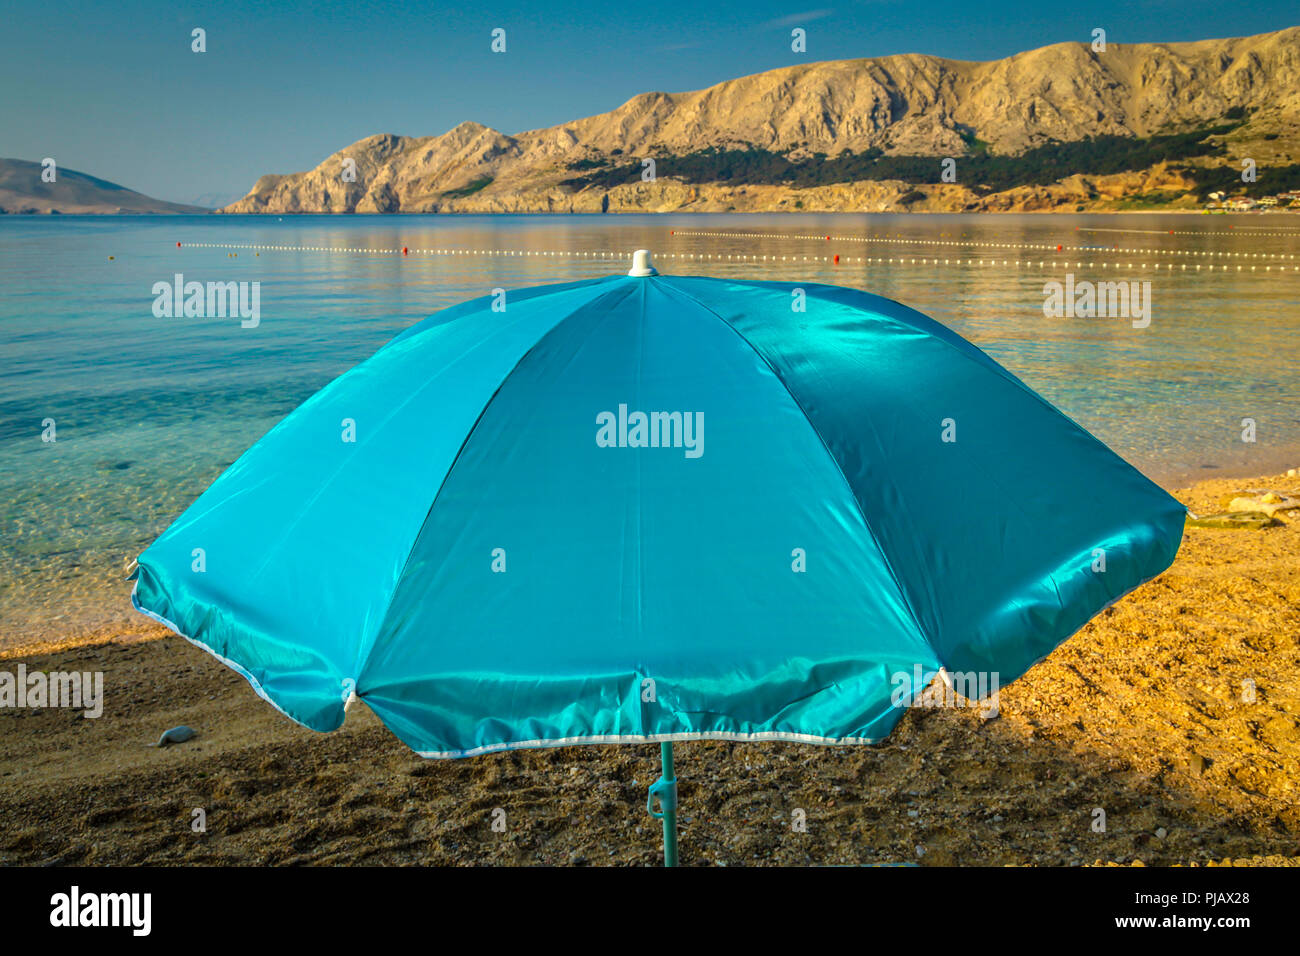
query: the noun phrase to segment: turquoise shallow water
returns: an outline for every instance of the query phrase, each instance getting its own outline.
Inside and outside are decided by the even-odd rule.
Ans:
[[[447,305],[491,291],[627,271],[623,256],[639,246],[655,249],[664,272],[830,282],[867,289],[924,311],[973,341],[1144,471],[1166,484],[1215,475],[1254,475],[1300,464],[1300,273],[1264,273],[1264,265],[1300,266],[1300,218],[1289,216],[715,216],[273,217],[0,217],[0,645],[93,627],[129,618],[124,568],[221,470],[298,403],[402,329]],[[1044,318],[1044,281],[1114,279],[1117,264],[1188,264],[1191,271],[1120,270],[1122,277],[1151,280],[1152,322],[1145,330],[1112,318]],[[237,319],[155,318],[152,286],[179,273],[198,281],[259,281],[261,323],[245,330]],[[424,255],[419,249],[561,252],[555,256]],[[377,253],[204,248],[195,244],[375,249]],[[868,265],[804,260],[834,254],[919,260]],[[767,255],[768,261],[666,258],[682,256]],[[1241,442],[1241,419],[1257,421],[1257,442]],[[983,265],[920,263],[933,258],[978,259]],[[45,419],[56,421],[57,442],[40,440]],[[1097,248],[1056,254],[1055,244]],[[763,238],[687,234],[751,232]],[[1073,265],[1036,266],[1054,256]]]

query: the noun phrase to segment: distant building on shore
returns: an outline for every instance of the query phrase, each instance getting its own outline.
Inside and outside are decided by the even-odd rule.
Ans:
[[[1203,206],[1206,212],[1236,212],[1257,210],[1262,211],[1284,208],[1291,209],[1300,209],[1300,190],[1290,190],[1273,195],[1256,198],[1244,196],[1226,197],[1224,193],[1218,191],[1209,193]]]

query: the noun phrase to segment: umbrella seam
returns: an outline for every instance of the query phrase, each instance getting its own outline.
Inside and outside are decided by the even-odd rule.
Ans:
[[[315,502],[325,491],[343,469],[347,467],[348,463],[346,460],[334,466],[326,479],[319,484],[315,491],[305,504],[299,507],[296,515],[293,521],[281,531],[275,542],[265,546],[265,553],[255,573],[260,574],[271,562],[276,554],[296,527],[309,513],[311,504]],[[391,408],[388,413],[380,421],[378,427],[381,428],[393,420],[396,416],[429,387],[427,380],[421,387]],[[263,438],[268,436],[276,431],[294,414],[300,409],[315,401],[322,394],[331,388],[339,379],[336,378],[319,391],[308,398],[305,402],[278,423]],[[370,356],[348,371],[352,371],[366,366],[397,343],[396,338],[383,346]],[[411,336],[404,341],[412,341],[428,331],[446,323],[444,322],[431,326]],[[369,441],[369,437],[362,437],[360,444],[363,448]],[[245,456],[254,449],[261,441],[261,439],[245,452]],[[491,297],[482,297],[480,299],[472,300],[470,302],[479,302]],[[585,302],[583,308],[587,304],[599,297],[599,296]],[[411,328],[418,328],[424,324],[420,323]],[[594,280],[593,284],[599,284],[602,280]],[[473,315],[473,311],[466,314]],[[402,338],[403,333],[397,337]],[[461,316],[458,318],[463,318],[466,316]],[[441,313],[435,313],[436,316]],[[538,343],[534,342],[534,346]]]
[[[632,456],[636,485],[631,498],[636,517],[635,592],[633,596],[635,604],[636,646],[638,650],[637,666],[640,672],[638,684],[648,676],[649,669],[643,666],[644,641],[643,598],[645,584],[644,539],[644,517],[642,509],[643,475],[641,457]],[[646,284],[638,283],[635,290],[638,300],[635,346],[636,350],[635,366],[636,378],[632,397],[636,403],[633,407],[639,407],[644,379],[644,367],[647,313],[646,300]],[[647,702],[641,699],[640,705],[636,710],[636,728],[644,733],[647,720]],[[629,549],[624,541],[624,554]],[[624,575],[620,582],[627,582]]]
[[[889,321],[909,326],[916,330],[930,335],[969,362],[976,363],[997,374],[1026,393],[1042,405],[1064,418],[1083,435],[1141,475],[1148,483],[1162,491],[1152,480],[1131,465],[1108,445],[1000,363],[978,345],[960,336],[942,323],[898,301],[851,289],[846,291],[879,298],[912,314],[906,317],[876,314]],[[834,296],[817,294],[821,289],[834,290],[843,288],[825,284],[810,284],[813,297],[841,304]],[[913,321],[913,317],[936,326],[933,330]],[[966,351],[963,345],[973,349],[976,355]],[[950,336],[955,336],[959,341],[954,341]]]
[[[373,637],[358,657],[355,673],[359,677],[368,664],[369,656],[382,633],[398,591],[410,565],[411,557],[426,528],[431,516],[442,493],[483,418],[509,380],[537,348],[559,328],[571,320],[574,316],[611,296],[622,291],[625,295],[631,291],[626,285],[616,284],[613,288],[594,297],[550,326],[520,357],[502,378],[480,411],[473,424],[467,431],[451,463],[445,473],[406,554],[401,570],[396,578],[393,590],[386,601]],[[357,691],[358,696],[364,696],[359,685]]]
[[[810,296],[839,305],[848,304],[832,295],[817,294],[825,290],[830,292],[847,291],[855,295],[879,298],[909,313],[903,316],[873,313],[889,322],[905,326],[928,335],[968,362],[993,372],[1026,395],[1042,407],[1066,420],[1083,437],[1106,452],[1113,461],[1131,469],[1150,486],[1158,490],[1185,510],[1184,506],[1085,427],[1004,366],[978,345],[962,337],[939,321],[895,300],[854,289],[844,290],[840,287],[824,284],[810,284]],[[1118,598],[1113,599],[1090,616],[1089,620],[1130,592],[1164,573],[1166,569],[1140,581]],[[1059,587],[1053,571],[1046,578],[1051,584],[1061,604]],[[1022,675],[1050,655],[1049,651],[1021,671]],[[1084,626],[1081,625],[1057,643],[1057,648]],[[1043,584],[1044,577],[1032,578],[1032,584]]]
[[[818,428],[813,422],[807,411],[776,368],[758,348],[731,323],[721,315],[689,293],[667,282],[661,283],[656,279],[651,279],[667,290],[689,300],[731,330],[754,354],[765,365],[796,407],[821,445],[832,466],[843,482],[866,531],[870,536],[917,632],[931,649],[940,665],[945,664],[932,638],[922,625],[909,594],[903,587],[846,474]]]

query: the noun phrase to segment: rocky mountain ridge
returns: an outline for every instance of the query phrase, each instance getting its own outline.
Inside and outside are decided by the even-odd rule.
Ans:
[[[1082,43],[1061,43],[991,62],[975,63],[915,54],[795,65],[725,82],[693,93],[642,93],[611,112],[512,136],[468,121],[439,136],[374,135],[344,148],[308,172],[262,176],[247,196],[221,211],[232,213],[355,212],[556,212],[808,209],[928,209],[1103,208],[1135,201],[1193,205],[1194,175],[1164,159],[1137,168],[1099,173],[1062,163],[1057,179],[990,190],[961,177],[962,162],[974,158],[1032,156],[1051,145],[1109,138],[1137,140],[1204,129],[1215,150],[1189,159],[1192,167],[1254,159],[1262,171],[1300,164],[1300,26],[1251,37],[1164,44],[1111,44],[1101,53]],[[883,175],[804,186],[722,177],[732,154],[806,164],[824,163],[826,157],[925,157],[957,159],[957,184],[929,183]],[[714,156],[718,179],[673,175],[674,160]],[[636,175],[647,157],[659,166],[654,182]],[[344,176],[348,164],[355,163],[355,182]]]

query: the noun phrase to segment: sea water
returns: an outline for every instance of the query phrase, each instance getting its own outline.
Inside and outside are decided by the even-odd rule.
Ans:
[[[0,644],[23,643],[131,619],[127,565],[232,461],[302,400],[414,322],[463,299],[526,286],[627,272],[631,250],[650,248],[663,272],[846,285],[874,292],[918,309],[967,337],[1151,477],[1168,485],[1211,476],[1264,474],[1300,463],[1300,216],[1120,215],[882,215],[0,217]],[[1149,280],[1150,322],[1140,329],[1124,317],[1044,314],[1045,297],[1069,275],[1087,282]],[[259,297],[258,318],[156,309],[157,287],[172,287],[221,284]],[[1243,441],[1246,419],[1254,423],[1254,441]]]

